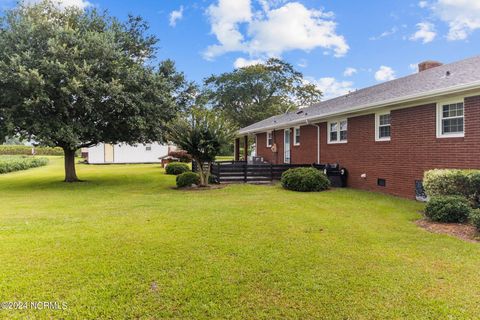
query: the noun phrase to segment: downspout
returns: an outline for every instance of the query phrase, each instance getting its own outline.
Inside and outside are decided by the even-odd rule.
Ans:
[[[317,127],[317,164],[320,164],[320,126],[316,124],[310,124],[308,120],[306,120],[306,123],[311,125]]]

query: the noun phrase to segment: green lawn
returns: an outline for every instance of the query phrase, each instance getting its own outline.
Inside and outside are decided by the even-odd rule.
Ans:
[[[413,222],[420,217],[421,204],[383,195],[344,189],[312,194],[288,192],[276,186],[234,185],[211,191],[173,191],[174,177],[165,176],[158,165],[109,166],[78,165],[79,176],[88,182],[77,184],[63,184],[62,158],[51,158],[49,166],[0,176],[0,301],[57,301],[69,304],[65,311],[37,310],[20,311],[0,310],[0,318],[133,319],[161,319],[165,318],[200,319],[226,318],[238,319],[475,319],[480,315],[480,245],[442,235],[432,234],[418,228]]]

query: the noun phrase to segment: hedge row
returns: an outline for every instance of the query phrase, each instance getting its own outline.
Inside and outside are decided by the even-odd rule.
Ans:
[[[479,195],[480,187],[480,171],[476,170],[438,169],[428,171],[425,173],[423,182],[425,190],[428,196],[432,197],[437,196],[444,196],[455,195],[462,196],[470,200],[475,201]]]
[[[0,155],[32,155],[32,146],[8,145],[0,145]],[[62,156],[64,154],[62,148],[39,147],[35,147],[35,155],[39,155]]]
[[[25,170],[32,168],[44,166],[48,164],[48,159],[46,158],[29,157],[23,156],[2,156],[0,159],[0,174],[4,174],[6,173],[18,171]]]
[[[480,214],[479,209],[473,210],[480,206],[480,170],[475,170],[438,169],[427,171],[424,175],[424,187],[427,194],[430,198],[425,210],[425,215],[433,221],[444,222],[455,222],[460,223],[465,222],[468,218],[480,231]]]

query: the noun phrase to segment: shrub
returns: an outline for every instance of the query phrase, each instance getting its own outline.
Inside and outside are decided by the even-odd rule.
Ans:
[[[480,209],[474,209],[476,210],[471,210],[470,215],[470,220],[473,225],[480,231]]]
[[[435,169],[425,172],[424,177],[423,184],[426,192],[430,197],[458,195],[470,198],[473,192],[467,172],[460,170]]]
[[[200,178],[198,174],[193,172],[184,172],[176,177],[176,184],[178,188],[181,188],[188,187],[194,184],[197,185],[200,183]]]
[[[468,218],[472,209],[471,210],[470,202],[465,198],[461,196],[437,196],[431,198],[427,204],[425,210],[425,215],[433,221],[449,223],[465,222]]]
[[[282,174],[281,181],[282,185],[285,189],[302,192],[321,191],[328,189],[330,185],[330,182],[327,176],[322,172],[314,168],[294,168],[286,171]]]
[[[23,156],[0,156],[0,174],[3,174],[18,171],[25,170],[37,167],[44,166],[48,164],[48,159],[44,158],[40,158]]]
[[[184,163],[175,162],[167,165],[165,169],[166,174],[173,175],[179,175],[183,173],[191,171],[188,165]]]
[[[0,155],[32,155],[32,146],[8,145],[0,145]],[[62,156],[64,153],[61,148],[39,147],[35,147],[35,155],[41,155]]]
[[[192,161],[192,156],[187,152],[183,150],[177,150],[175,151],[170,151],[168,155],[175,158],[179,159],[180,162],[188,163]]]

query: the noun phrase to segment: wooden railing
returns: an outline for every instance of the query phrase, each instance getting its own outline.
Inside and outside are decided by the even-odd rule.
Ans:
[[[241,161],[224,161],[222,162],[216,162],[211,165],[211,173],[212,177],[217,183],[248,182],[268,182],[276,180],[280,180],[282,173],[291,168],[308,167],[313,167],[326,173],[334,187],[346,187],[347,170],[341,168],[337,165],[309,164],[270,164],[266,163],[254,164]]]

